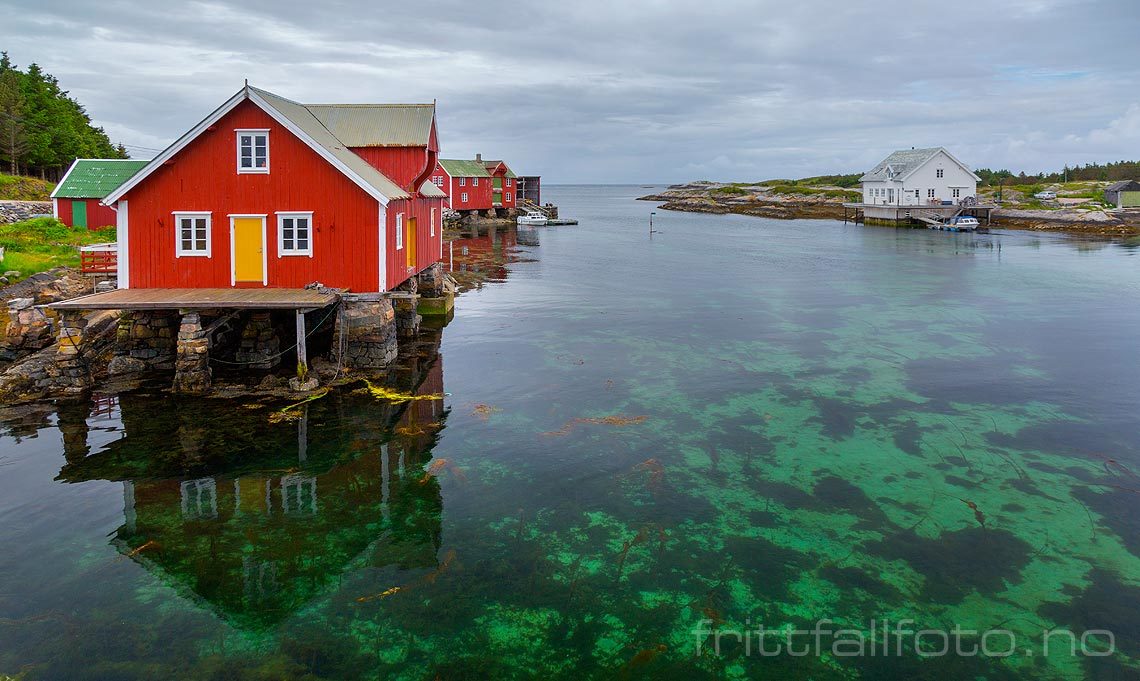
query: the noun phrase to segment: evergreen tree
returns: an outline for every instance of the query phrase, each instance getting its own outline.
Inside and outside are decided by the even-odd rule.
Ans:
[[[58,80],[33,62],[23,73],[13,65],[6,52],[0,54],[0,160],[6,161],[10,170],[15,173],[22,168],[25,173],[58,178],[75,158],[128,158],[125,148],[113,144],[102,128],[93,126],[83,106],[60,87]]]

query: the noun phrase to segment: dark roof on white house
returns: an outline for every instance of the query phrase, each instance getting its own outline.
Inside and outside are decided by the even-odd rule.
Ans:
[[[912,149],[895,151],[859,179],[861,182],[874,181],[885,181],[891,179],[904,179],[929,161],[940,152],[944,153],[957,164],[972,175],[972,170],[964,164],[958,160],[943,147]]]

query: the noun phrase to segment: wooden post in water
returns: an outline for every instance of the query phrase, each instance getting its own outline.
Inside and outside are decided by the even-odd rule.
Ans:
[[[296,312],[296,328],[297,342],[296,346],[297,360],[297,377],[303,383],[307,378],[308,373],[305,318],[306,309],[298,309]]]

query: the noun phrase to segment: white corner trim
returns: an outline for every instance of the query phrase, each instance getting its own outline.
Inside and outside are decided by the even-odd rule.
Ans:
[[[116,208],[116,232],[117,252],[116,257],[117,279],[117,289],[129,289],[129,236],[128,201],[120,200]]]
[[[116,202],[131,189],[140,183],[168,160],[184,148],[208,128],[236,107],[245,97],[246,91],[244,87],[165,150],[159,154],[125,183],[102,200],[103,205],[109,205]]]
[[[378,228],[379,280],[378,292],[386,292],[387,288],[386,284],[387,264],[386,260],[387,256],[386,225],[386,207],[384,203],[378,201]]]

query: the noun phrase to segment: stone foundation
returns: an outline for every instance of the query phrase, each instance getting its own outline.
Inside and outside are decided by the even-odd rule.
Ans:
[[[60,315],[58,338],[54,365],[47,367],[47,378],[51,386],[59,389],[65,394],[74,394],[82,392],[91,385],[91,377],[88,367],[88,357],[85,352],[84,335],[89,321],[80,311],[69,311]]]
[[[115,355],[108,367],[108,374],[119,375],[149,370],[168,371],[174,368],[176,355],[176,327],[179,317],[172,311],[127,311],[121,316],[116,334]]]
[[[178,336],[175,368],[174,391],[186,393],[207,393],[212,385],[212,372],[209,365],[210,338],[202,322],[202,318],[200,312],[192,311],[182,315]]]
[[[374,369],[383,368],[395,361],[397,354],[396,316],[392,302],[385,298],[374,300],[346,299],[341,302],[342,309],[337,316],[334,330],[333,359],[342,363],[345,367]],[[340,343],[343,337],[343,349]]]
[[[0,360],[11,361],[19,357],[44,348],[52,344],[55,340],[54,315],[49,315],[42,309],[36,308],[34,298],[13,298],[7,302],[8,320],[3,339],[0,343]]]
[[[412,277],[394,289],[391,298],[395,313],[395,320],[398,338],[412,338],[417,333],[422,320],[417,310],[419,290],[418,283],[418,277]]]
[[[243,329],[240,344],[235,356],[235,362],[248,363],[252,369],[269,370],[277,367],[281,364],[279,335],[275,332],[269,312],[252,312]]]

